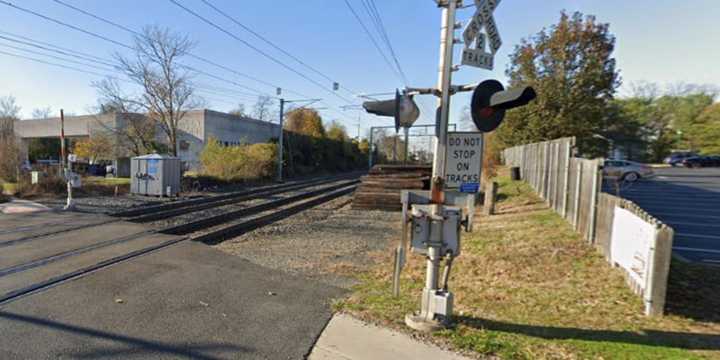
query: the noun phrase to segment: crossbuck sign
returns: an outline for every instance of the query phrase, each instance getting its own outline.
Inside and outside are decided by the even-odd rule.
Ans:
[[[494,57],[502,43],[496,24],[493,17],[493,12],[500,2],[500,0],[475,0],[475,4],[477,9],[473,17],[467,25],[463,33],[463,37],[465,45],[462,56],[462,64],[492,70],[494,67]],[[490,52],[486,52],[486,45],[489,45]],[[484,28],[485,32],[481,32]]]

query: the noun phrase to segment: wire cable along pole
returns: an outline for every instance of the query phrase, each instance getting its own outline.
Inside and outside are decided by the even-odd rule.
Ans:
[[[506,110],[525,105],[536,97],[532,87],[520,87],[506,91],[499,81],[487,80],[475,85],[452,86],[452,72],[457,69],[453,64],[453,47],[456,42],[454,34],[461,24],[455,24],[456,10],[462,6],[462,0],[435,0],[442,12],[438,82],[436,89],[405,89],[410,92],[434,94],[439,97],[436,122],[437,128],[430,194],[414,191],[404,191],[402,199],[403,205],[403,240],[396,253],[393,287],[394,295],[399,293],[399,273],[404,260],[404,252],[409,223],[411,223],[411,249],[415,252],[426,256],[427,268],[425,286],[422,293],[420,312],[406,315],[405,322],[411,328],[422,331],[434,331],[446,327],[451,320],[453,309],[453,295],[447,288],[453,260],[460,255],[461,225],[467,231],[471,231],[476,197],[479,190],[482,167],[483,133],[493,131],[502,121]],[[474,1],[477,8],[463,35],[465,42],[461,64],[492,70],[494,56],[502,43],[492,15],[500,0]],[[471,108],[472,120],[480,131],[448,134],[448,126],[451,96],[456,92],[473,90]],[[440,264],[444,259],[444,272],[440,278]],[[486,52],[486,45],[490,47],[490,52]]]

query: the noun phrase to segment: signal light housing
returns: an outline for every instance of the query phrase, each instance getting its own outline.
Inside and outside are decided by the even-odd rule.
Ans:
[[[419,118],[420,111],[412,96],[403,94],[402,95],[397,89],[395,99],[379,101],[368,101],[363,103],[363,108],[369,113],[381,116],[393,117],[395,121],[396,132],[401,127],[411,127],[415,121]]]
[[[479,84],[474,90],[471,103],[471,114],[473,121],[478,129],[483,132],[490,132],[496,129],[501,123],[504,118],[506,110],[526,105],[531,101],[536,98],[537,94],[532,87],[526,86],[505,90],[503,85],[498,80],[486,80]]]

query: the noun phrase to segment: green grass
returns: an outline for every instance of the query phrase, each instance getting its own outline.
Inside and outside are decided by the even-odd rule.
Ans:
[[[82,180],[87,184],[90,185],[90,184],[94,185],[103,186],[129,186],[130,182],[130,178],[116,178],[94,177],[87,177]]]
[[[16,183],[9,183],[5,182],[0,184],[0,193],[7,194],[14,194],[18,192],[19,188],[18,184]]]
[[[720,358],[720,327],[717,322],[692,317],[680,311],[661,318],[644,317],[642,301],[626,287],[622,272],[609,267],[605,260],[590,246],[560,217],[546,207],[523,182],[511,182],[505,177],[499,179],[501,200],[498,204],[499,216],[477,218],[474,233],[463,235],[463,252],[454,264],[450,287],[455,296],[455,327],[433,334],[428,339],[471,353],[494,356],[505,359],[677,359]],[[373,271],[362,275],[351,296],[335,304],[337,310],[349,312],[361,318],[407,331],[403,323],[404,315],[417,309],[425,271],[423,258],[411,254],[403,274],[401,298],[392,298],[390,291],[392,261],[389,257]],[[674,264],[673,269],[686,275],[674,277],[686,281],[693,276]],[[677,305],[686,310],[688,305]],[[709,311],[717,313],[717,307]]]

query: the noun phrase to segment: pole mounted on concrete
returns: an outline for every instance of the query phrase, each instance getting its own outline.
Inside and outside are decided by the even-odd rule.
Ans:
[[[462,0],[438,1],[438,6],[443,8],[442,12],[437,92],[439,97],[436,122],[437,126],[431,187],[432,216],[440,218],[444,217],[443,213],[444,193],[444,183],[446,168],[447,137],[449,118],[453,56],[454,34],[456,28],[455,19],[457,6],[462,4]],[[421,310],[419,314],[409,314],[405,320],[407,325],[417,330],[424,331],[432,331],[437,330],[445,326],[443,322],[435,318],[434,298],[440,289],[439,284],[439,269],[441,260],[442,242],[427,242],[427,268],[425,284],[421,300]]]
[[[72,210],[76,207],[75,206],[72,194],[72,189],[73,185],[72,180],[73,175],[72,171],[72,167],[67,158],[65,144],[64,121],[64,110],[60,108],[60,131],[61,153],[61,166],[64,179],[65,177],[67,188],[67,198],[65,207],[63,209],[67,211]]]

